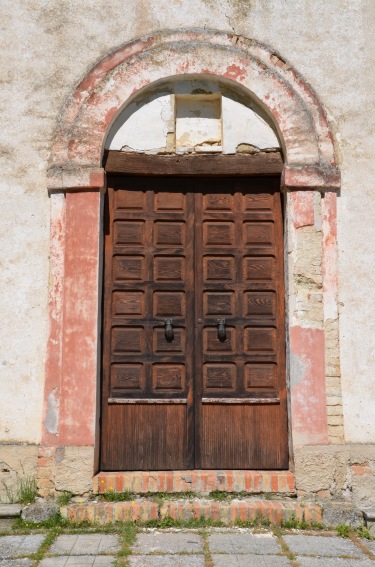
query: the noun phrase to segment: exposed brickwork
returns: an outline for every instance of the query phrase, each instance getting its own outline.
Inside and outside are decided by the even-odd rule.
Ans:
[[[339,332],[338,291],[337,265],[338,261],[337,242],[337,195],[329,191],[321,201],[322,213],[322,227],[323,249],[322,260],[324,312],[325,348],[326,388],[327,418],[328,433],[331,443],[339,444],[344,442],[344,426],[342,400],[342,391],[341,382]]]
[[[54,475],[55,459],[56,447],[39,447],[38,455],[37,470],[37,486],[38,494],[43,497],[47,497],[54,494]]]
[[[295,492],[294,475],[289,471],[232,471],[228,470],[222,471],[192,470],[194,471],[168,471],[100,473],[94,478],[93,489],[94,493],[119,492],[129,491],[139,494],[153,492],[193,492],[199,494],[207,494],[215,490],[234,493],[244,492],[249,493],[274,493],[289,494]]]
[[[230,502],[221,502],[213,500],[202,499],[182,500],[169,500],[160,505],[150,500],[137,500],[129,502],[76,504],[61,508],[61,514],[71,522],[80,522],[85,521],[102,525],[119,521],[144,522],[169,518],[176,521],[187,521],[198,519],[202,517],[228,525],[233,524],[237,521],[267,520],[273,524],[279,524],[283,521],[294,518],[299,522],[305,521],[309,523],[322,523],[322,509],[314,504],[308,504],[302,505],[291,501],[261,500],[252,499],[242,500],[235,499]]]
[[[365,463],[355,464],[351,465],[351,469],[354,475],[361,476],[366,475],[370,475],[374,474],[368,462],[363,462]]]

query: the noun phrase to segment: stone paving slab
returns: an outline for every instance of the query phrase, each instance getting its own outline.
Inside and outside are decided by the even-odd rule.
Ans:
[[[352,557],[365,558],[365,556],[360,549],[356,547],[352,541],[338,537],[332,536],[326,536],[290,535],[285,535],[283,538],[292,553],[296,555],[312,555],[328,557],[350,556]]]
[[[291,564],[287,557],[274,556],[270,555],[265,556],[244,554],[245,555],[217,555],[213,554],[212,556],[214,567],[286,567],[291,567]]]
[[[144,555],[138,556],[129,556],[129,563],[130,567],[205,567],[204,555],[162,555],[160,556]]]
[[[374,567],[375,563],[369,559],[361,560],[354,559],[332,558],[327,558],[297,557],[297,561],[298,561],[301,567]]]
[[[0,559],[16,558],[23,555],[28,555],[36,552],[45,538],[45,534],[36,534],[34,535],[24,535],[4,536],[0,537]]]
[[[58,536],[58,537],[49,550],[49,554],[66,555],[93,555],[107,553],[115,553],[120,549],[117,535],[97,534],[89,534],[71,535],[66,534]]]
[[[157,532],[153,533],[143,533],[138,535],[134,546],[133,547],[133,552],[144,554],[146,554],[158,552],[171,554],[184,552],[195,553],[203,553],[203,544],[201,536],[190,532],[186,533],[179,532],[177,533],[164,533]]]
[[[45,558],[40,562],[39,567],[105,567],[109,567],[114,565],[116,558],[109,556],[89,556],[65,556]]]
[[[375,555],[375,540],[367,540],[363,539],[362,542],[369,550],[369,551]]]
[[[282,551],[281,547],[277,542],[276,538],[271,534],[234,533],[221,534],[208,535],[209,548],[212,553],[225,553],[233,555],[240,554],[256,554],[267,555],[272,554],[274,555]]]
[[[0,560],[0,567],[32,567],[33,562],[29,559],[16,559],[14,560],[8,559],[4,560]]]

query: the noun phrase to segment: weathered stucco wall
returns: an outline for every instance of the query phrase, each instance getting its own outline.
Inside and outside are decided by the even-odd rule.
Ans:
[[[20,1],[2,6],[1,83],[0,87],[2,167],[0,171],[2,196],[1,249],[2,309],[0,375],[0,437],[9,443],[16,441],[33,443],[40,441],[46,338],[49,229],[49,201],[46,190],[46,170],[58,114],[78,83],[95,63],[122,43],[137,36],[169,28],[214,28],[256,39],[271,46],[297,70],[316,91],[331,120],[342,171],[342,189],[338,204],[339,277],[341,366],[346,440],[350,442],[369,443],[375,438],[375,422],[373,418],[375,361],[374,353],[375,331],[373,320],[375,276],[371,255],[374,239],[372,218],[375,213],[373,190],[375,154],[373,115],[375,84],[371,67],[374,49],[372,32],[375,7],[371,1],[351,0],[314,1],[238,0],[154,0],[150,2],[135,0],[106,2],[101,0],[79,2],[35,0],[27,3]],[[324,319],[329,325],[333,346],[337,341],[335,319],[327,313]],[[316,232],[319,228],[307,225],[298,230]],[[333,398],[336,374],[333,369],[331,389]]]

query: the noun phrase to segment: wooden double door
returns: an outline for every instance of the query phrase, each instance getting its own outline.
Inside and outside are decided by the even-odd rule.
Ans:
[[[103,378],[101,432],[101,470],[235,469],[288,469],[287,412],[286,405],[282,211],[278,177],[224,178],[133,177],[111,176],[109,182],[106,210],[103,327]]]

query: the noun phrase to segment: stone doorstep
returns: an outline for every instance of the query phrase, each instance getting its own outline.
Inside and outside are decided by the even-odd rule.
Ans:
[[[369,509],[364,509],[364,508],[360,510],[363,512],[363,513],[365,520],[370,523],[375,523],[375,508]]]
[[[250,521],[258,519],[264,519],[269,521],[273,524],[281,524],[282,521],[294,519],[300,522],[304,521],[308,523],[322,523],[322,508],[315,504],[307,503],[303,505],[292,501],[252,499],[241,500],[237,499],[227,502],[196,498],[192,500],[183,499],[175,500],[167,500],[160,504],[151,500],[139,499],[133,501],[115,502],[91,502],[84,504],[72,504],[61,508],[61,513],[63,517],[74,523],[86,521],[90,523],[103,525],[117,522],[144,522],[169,518],[176,521],[188,521],[203,518],[214,521],[220,521],[225,525],[230,525],[238,521]]]
[[[93,478],[93,490],[94,494],[110,492],[123,492],[127,491],[139,494],[162,492],[176,493],[191,492],[198,494],[206,495],[215,490],[233,493],[245,492],[251,494],[274,493],[272,494],[295,495],[295,483],[294,474],[290,471],[262,471],[240,470],[189,470],[187,471],[142,471],[120,472],[100,472]]]
[[[22,507],[18,504],[0,504],[0,519],[13,519],[21,516]]]

